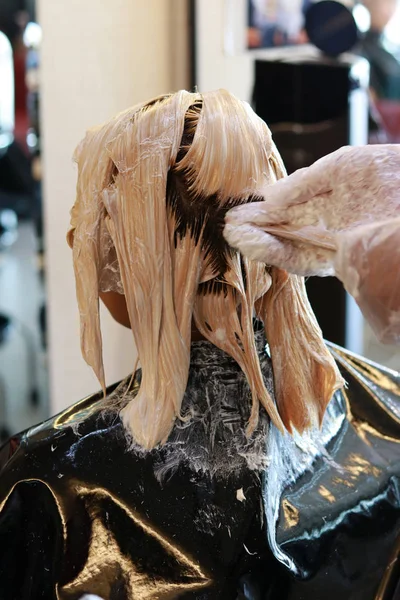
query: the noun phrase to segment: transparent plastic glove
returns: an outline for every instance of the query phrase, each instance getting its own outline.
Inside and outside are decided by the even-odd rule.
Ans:
[[[343,283],[346,289],[356,300],[366,318],[381,341],[385,343],[400,344],[400,217],[393,220],[359,227],[354,230],[338,234],[336,242],[337,248],[334,265],[336,275]]]
[[[386,322],[382,314],[374,320],[371,315],[376,308],[376,298],[372,295],[368,298],[378,284],[374,282],[376,264],[370,265],[372,283],[366,284],[365,277],[369,281],[365,262],[361,262],[361,256],[356,259],[358,251],[366,261],[377,260],[378,252],[380,268],[394,259],[385,257],[394,238],[388,237],[388,249],[383,241],[369,254],[358,237],[369,231],[368,226],[386,221],[386,230],[389,223],[400,217],[400,147],[393,145],[346,147],[318,161],[310,167],[299,171],[262,190],[266,201],[238,207],[228,212],[226,219],[225,236],[229,243],[250,258],[261,261],[299,275],[337,275],[353,295],[381,338],[388,340],[390,336],[385,324],[384,333],[378,324]],[[392,276],[381,283],[380,303],[394,295],[395,275],[392,264]],[[354,288],[355,272],[361,267],[358,289]],[[392,314],[390,323],[396,322],[390,301],[387,315]],[[387,285],[391,288],[382,294],[382,285]],[[381,241],[385,230],[384,223],[380,231]],[[350,253],[352,242],[359,241]]]

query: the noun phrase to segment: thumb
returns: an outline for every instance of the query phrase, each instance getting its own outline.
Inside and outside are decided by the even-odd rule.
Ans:
[[[260,190],[260,196],[263,200],[238,206],[228,211],[225,218],[227,224],[239,226],[239,225],[252,224],[263,226],[270,224],[276,224],[289,221],[288,207],[294,205],[304,199],[297,183],[298,177],[294,179],[292,175],[281,179],[274,183],[268,185]]]
[[[334,274],[332,252],[321,248],[311,247],[288,240],[283,240],[256,227],[249,225],[234,226],[225,224],[224,235],[229,244],[251,260],[265,263],[270,266],[278,267],[284,269],[290,273],[302,276],[309,276],[313,275],[326,276]]]
[[[310,167],[301,169],[292,174],[262,188],[259,193],[264,199],[264,201],[241,205],[228,211],[226,217],[226,223],[233,225],[255,224],[261,226],[284,223],[292,224],[298,215],[296,207],[309,201],[318,196],[322,198],[326,192],[331,191],[332,183],[330,178],[332,158],[335,155],[329,155],[315,163]]]

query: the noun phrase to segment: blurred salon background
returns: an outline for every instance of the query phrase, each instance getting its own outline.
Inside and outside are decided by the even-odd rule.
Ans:
[[[76,173],[71,154],[87,128],[104,121],[125,108],[156,95],[181,88],[207,90],[224,87],[250,103],[271,128],[289,172],[308,165],[327,153],[348,144],[400,142],[400,8],[398,0],[329,1],[297,0],[118,0],[106,3],[96,0],[0,0],[0,439],[44,419],[99,388],[97,382],[80,355],[79,324],[70,251],[65,242],[70,208],[74,200]],[[326,338],[394,369],[400,369],[400,349],[380,345],[364,322],[356,306],[334,279],[307,281],[310,298]],[[112,383],[134,369],[131,333],[114,323],[106,312],[102,311],[107,382]]]

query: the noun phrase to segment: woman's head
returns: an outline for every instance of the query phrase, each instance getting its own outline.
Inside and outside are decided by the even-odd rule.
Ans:
[[[141,391],[122,411],[124,423],[136,442],[149,449],[166,440],[175,420],[179,416],[189,370],[191,325],[193,319],[203,336],[232,356],[244,371],[252,391],[253,409],[248,427],[249,434],[255,428],[261,403],[277,427],[302,430],[317,423],[321,419],[327,403],[342,381],[324,343],[307,301],[302,280],[243,258],[227,246],[222,234],[225,213],[231,206],[260,199],[259,190],[283,175],[283,167],[267,127],[247,105],[225,91],[200,94],[181,91],[128,110],[104,126],[89,132],[77,150],[78,174],[77,199],[72,211],[73,253],[81,321],[82,353],[105,387],[99,317],[99,292],[114,291],[124,295],[142,370]],[[274,367],[277,405],[265,388],[255,346],[252,320],[254,309],[264,321]]]

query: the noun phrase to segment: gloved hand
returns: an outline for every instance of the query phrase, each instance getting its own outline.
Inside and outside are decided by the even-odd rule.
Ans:
[[[237,207],[228,212],[224,234],[229,243],[250,258],[261,261],[299,275],[336,275],[354,297],[379,337],[386,342],[400,341],[400,145],[383,145],[343,148],[323,158],[310,167],[298,171],[261,191],[266,201]]]
[[[388,221],[365,225],[337,235],[337,249],[334,266],[337,277],[343,282],[346,289],[356,300],[364,315],[380,340],[385,343],[400,343],[400,218]]]

